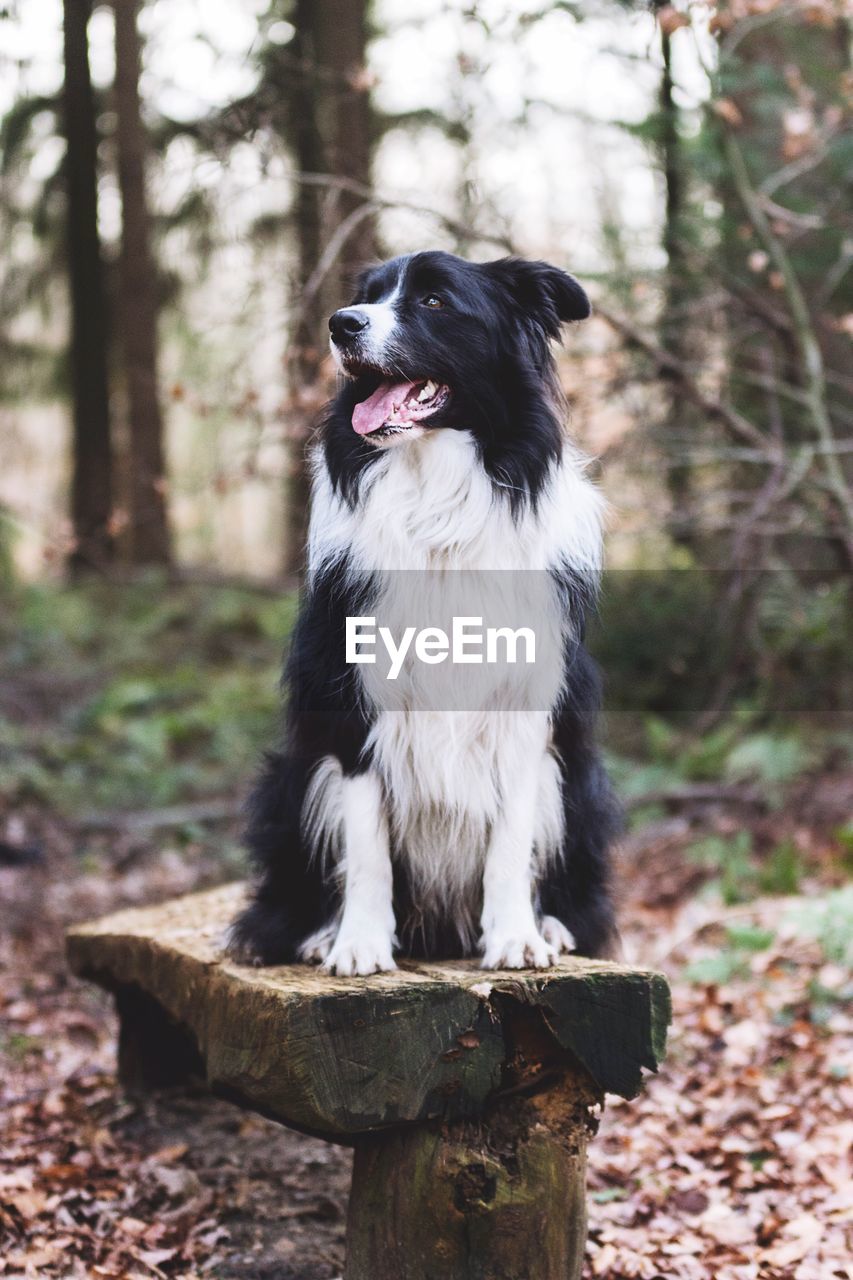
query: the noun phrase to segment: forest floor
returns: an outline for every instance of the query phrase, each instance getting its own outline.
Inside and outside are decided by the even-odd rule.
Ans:
[[[125,905],[156,901],[238,875],[238,800],[275,705],[273,638],[281,634],[286,607],[226,593],[213,600],[184,592],[154,607],[139,597],[133,619],[76,596],[25,600],[14,627],[0,616],[0,902],[0,1277],[213,1277],[217,1280],[329,1280],[342,1274],[349,1154],[187,1090],[139,1100],[122,1097],[115,1084],[115,1020],[107,996],[69,977],[63,958],[64,926]],[[625,958],[666,971],[673,989],[673,1023],[666,1062],[635,1101],[609,1100],[590,1152],[588,1277],[703,1280],[853,1279],[853,1214],[849,1176],[853,1128],[852,1027],[849,1008],[853,889],[849,883],[853,773],[836,752],[780,781],[777,768],[751,780],[749,791],[704,779],[661,797],[661,761],[616,762],[618,777],[647,775],[648,804],[638,804],[618,862]]]

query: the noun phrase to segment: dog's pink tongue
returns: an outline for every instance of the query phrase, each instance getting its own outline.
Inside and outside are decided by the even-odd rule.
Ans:
[[[416,382],[382,382],[369,398],[354,407],[352,417],[353,429],[360,435],[369,434],[378,429],[393,418],[400,423],[407,420],[405,413],[398,413]]]

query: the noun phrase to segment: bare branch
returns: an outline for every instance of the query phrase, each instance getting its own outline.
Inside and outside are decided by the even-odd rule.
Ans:
[[[349,215],[340,222],[308,279],[302,291],[301,304],[306,307],[312,301],[328,273],[334,265],[343,250],[350,235],[357,226],[375,213],[378,207],[377,202],[367,201],[351,211]]]
[[[695,783],[682,786],[651,791],[630,797],[625,801],[625,805],[631,812],[648,806],[664,805],[681,807],[700,804],[737,804],[749,807],[767,808],[767,797],[756,789],[739,784],[725,785],[717,783]]]
[[[723,132],[723,145],[738,196],[755,231],[781,277],[800,357],[808,395],[807,408],[816,438],[826,447],[821,456],[828,487],[834,498],[840,522],[848,530],[843,536],[849,558],[853,563],[853,495],[833,446],[836,441],[827,405],[825,376],[822,352],[799,281],[785,250],[773,231],[752,185],[740,146],[730,131]]]
[[[643,351],[655,364],[660,372],[676,380],[690,400],[711,416],[724,423],[736,435],[758,447],[770,461],[780,456],[779,445],[767,437],[749,420],[732,407],[704,392],[695,380],[688,368],[668,351],[661,347],[630,322],[616,315],[607,308],[596,305],[595,313],[603,319],[631,345]]]
[[[838,132],[834,128],[825,131],[816,147],[793,160],[766,178],[761,184],[759,189],[762,195],[770,197],[780,188],[809,172],[820,165],[827,156],[830,143]]]
[[[796,212],[777,203],[768,196],[759,194],[758,198],[761,206],[768,215],[805,230],[820,230],[826,228],[826,221],[821,215]]]
[[[219,822],[237,817],[241,811],[239,798],[225,796],[152,810],[136,811],[98,811],[85,814],[80,818],[80,826],[90,830],[119,830],[129,833],[145,832],[160,828],[184,826],[189,823]]]
[[[515,247],[506,235],[487,231],[456,220],[433,208],[403,199],[382,197],[373,192],[370,187],[351,179],[331,174],[303,172],[293,175],[293,181],[304,185],[319,186],[346,192],[360,197],[378,209],[389,209],[409,211],[431,218],[451,234],[455,236],[497,245],[507,253],[515,253]]]

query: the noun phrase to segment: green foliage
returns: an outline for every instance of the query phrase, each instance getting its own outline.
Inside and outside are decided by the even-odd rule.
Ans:
[[[170,587],[153,577],[142,584],[118,588],[101,585],[70,589],[32,588],[5,591],[0,622],[0,655],[12,701],[0,701],[0,799],[31,798],[73,816],[98,808],[129,809],[151,807],[228,792],[243,785],[254,769],[260,749],[274,739],[277,724],[279,652],[294,618],[295,599],[265,597],[248,590]],[[25,715],[15,713],[22,701],[29,709]]]
[[[642,710],[647,714],[687,716],[698,711],[710,701],[716,677],[721,674],[720,643],[714,638],[713,611],[714,584],[710,575],[690,570],[618,570],[605,575],[599,615],[590,631],[590,646],[607,674],[607,704],[622,711]]]
[[[759,870],[758,884],[761,892],[773,895],[792,895],[799,892],[803,869],[802,859],[793,840],[785,840],[776,845]]]
[[[793,841],[785,840],[775,846],[766,857],[760,858],[754,853],[752,835],[747,831],[743,831],[732,837],[710,836],[694,843],[688,850],[688,857],[715,874],[709,886],[712,892],[718,892],[727,906],[750,901],[760,894],[773,895],[793,895],[799,892],[804,868],[801,857]],[[737,945],[748,945],[742,941]]]
[[[620,746],[620,752],[608,752],[608,763],[618,794],[630,804],[636,819],[649,820],[648,808],[641,803],[644,796],[670,792],[675,795],[691,783],[747,783],[763,794],[769,804],[777,805],[784,799],[787,788],[838,748],[832,734],[812,732],[812,740],[807,743],[799,732],[792,730],[782,733],[745,733],[745,716],[738,712],[715,730],[692,737],[657,716],[645,719],[641,733],[630,741],[624,718],[611,718],[610,741]],[[785,878],[780,865],[776,872]]]
[[[775,935],[772,931],[747,923],[726,926],[724,944],[717,952],[697,958],[686,967],[684,974],[686,980],[704,985],[723,985],[735,979],[749,976],[749,955],[765,950],[774,943]]]
[[[684,977],[688,981],[703,985],[723,985],[735,978],[748,976],[748,966],[742,954],[737,951],[721,951],[715,954],[701,957],[692,962],[685,968]]]
[[[853,984],[849,981],[839,988],[827,987],[816,978],[809,983],[809,993],[810,1015],[812,1022],[822,1026],[827,1024],[834,1015],[849,1008],[853,995]],[[844,1076],[838,1076],[837,1065],[833,1074],[838,1078],[845,1078],[850,1069],[848,1065]]]
[[[853,965],[853,883],[819,898],[799,900],[788,908],[785,917],[785,923],[799,934],[817,940],[828,959],[844,965]]]
[[[0,504],[0,592],[11,589],[13,578],[12,548],[14,533],[14,527],[10,519],[6,516],[2,504]]]
[[[11,1032],[0,1035],[0,1051],[19,1063],[22,1062],[33,1054],[42,1052],[44,1048],[43,1042],[39,1038],[20,1032]]]
[[[827,960],[843,966],[853,965],[853,885],[849,885],[818,898],[799,898],[789,906],[782,919],[783,937],[792,935],[817,941]],[[724,942],[717,951],[697,958],[684,969],[685,980],[705,985],[723,985],[735,979],[748,976],[750,955],[767,950],[777,941],[775,931],[747,922],[737,922],[726,925]],[[815,979],[809,988],[809,1016],[814,1023],[826,1023],[851,997],[850,984],[829,987]],[[799,1016],[796,1008],[790,1007],[780,1012],[780,1018],[787,1023]],[[715,858],[730,856],[718,848],[711,851]]]
[[[627,1188],[616,1186],[612,1186],[591,1192],[591,1199],[595,1202],[601,1204],[627,1200],[630,1194]]]
[[[771,696],[779,706],[788,708],[793,712],[822,710],[833,711],[839,706],[849,706],[853,697],[853,665],[850,654],[850,637],[853,624],[853,583],[849,575],[828,576],[815,574],[799,575],[780,570],[762,576],[763,588],[758,601],[755,649],[766,688],[766,703],[771,706]]]
[[[726,576],[685,568],[617,570],[605,575],[599,616],[590,628],[590,646],[606,674],[606,704],[614,711],[658,716],[670,732],[688,725],[714,701],[725,683],[733,715],[772,725],[798,715],[833,714],[839,703],[848,706],[853,698],[853,668],[848,645],[853,617],[853,580],[848,576],[796,575],[779,570],[755,575],[749,601],[738,607],[754,612],[754,625],[738,636],[724,594]],[[789,777],[806,766],[803,752],[786,747],[772,754]],[[726,750],[727,741],[704,735],[709,758],[705,776],[716,776],[718,765],[713,753]],[[758,762],[760,776],[776,773],[776,761],[766,767],[766,758]],[[695,777],[703,776],[697,759]]]
[[[762,783],[768,795],[778,800],[784,785],[796,780],[816,764],[816,753],[813,747],[805,743],[796,734],[780,734],[762,733],[745,737],[733,747],[726,757],[724,767],[725,776],[735,781],[752,781]]]
[[[853,819],[836,829],[833,834],[841,849],[841,864],[853,877]]]
[[[718,889],[726,906],[748,901],[754,896],[755,881],[752,854],[752,835],[747,831],[743,831],[731,838],[710,836],[693,844],[688,851],[688,855],[702,866],[718,874],[712,885]]]
[[[726,927],[727,942],[732,948],[752,952],[759,952],[768,948],[774,940],[775,934],[770,930],[761,928],[749,923],[745,924],[731,924]]]

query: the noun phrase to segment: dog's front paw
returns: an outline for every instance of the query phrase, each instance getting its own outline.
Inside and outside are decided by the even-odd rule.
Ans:
[[[242,966],[261,967],[270,963],[263,953],[262,949],[238,920],[220,932],[216,940],[217,948],[225,961]]]
[[[573,934],[558,918],[545,915],[541,922],[541,933],[544,939],[559,952],[574,952],[577,948],[577,944]]]
[[[525,931],[508,934],[498,934],[486,937],[484,943],[483,967],[489,969],[505,969],[548,968],[557,961],[559,954],[559,947],[547,939],[534,927]]]
[[[342,976],[364,976],[379,972],[396,970],[392,952],[393,939],[383,937],[361,937],[339,934],[321,966],[324,971]]]
[[[218,938],[219,948],[224,960],[241,966],[256,967],[263,967],[266,963],[261,952],[246,939],[235,938],[229,933],[225,932]]]
[[[334,944],[337,927],[337,922],[333,920],[305,939],[298,949],[298,957],[302,962],[312,964],[324,964],[327,960]]]

